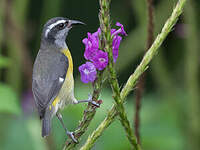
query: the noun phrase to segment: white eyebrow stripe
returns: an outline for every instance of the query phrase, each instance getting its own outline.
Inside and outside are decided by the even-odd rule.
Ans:
[[[45,37],[47,37],[50,30],[56,26],[57,25],[61,23],[65,23],[67,21],[65,20],[58,20],[58,21],[48,26],[45,33]]]
[[[65,23],[67,21],[65,20],[58,20],[58,21],[48,26],[47,28],[51,30],[52,28],[61,23]]]

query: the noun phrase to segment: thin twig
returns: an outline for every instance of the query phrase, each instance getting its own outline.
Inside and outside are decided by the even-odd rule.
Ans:
[[[139,130],[140,124],[140,113],[142,97],[144,90],[145,83],[145,79],[146,73],[143,73],[139,79],[137,84],[136,87],[136,96],[135,113],[135,120],[134,124],[135,128],[135,133],[137,140],[139,144],[141,143]],[[153,0],[146,0],[147,4],[147,11],[148,17],[147,32],[148,30],[147,40],[146,51],[150,48],[153,42],[153,30],[154,32],[153,15],[154,11],[153,10]]]
[[[118,110],[120,118],[120,121],[124,128],[126,133],[126,135],[132,146],[137,150],[138,145],[137,144],[136,138],[133,133],[133,131],[130,126],[130,124],[127,117],[120,95],[120,90],[117,78],[115,69],[114,68],[113,60],[112,45],[111,29],[110,24],[110,12],[109,14],[110,1],[104,0],[100,0],[100,11],[99,16],[100,24],[102,32],[103,40],[105,44],[105,51],[108,52],[109,62],[108,66],[109,76],[109,81],[113,91],[113,97],[117,105]]]
[[[151,47],[147,52],[143,58],[141,62],[134,72],[129,78],[126,84],[120,93],[122,101],[124,102],[126,97],[130,92],[133,88],[135,86],[136,82],[141,75],[147,68],[148,65],[155,55],[157,54],[158,50],[158,49],[174,26],[178,18],[182,13],[186,0],[179,0],[170,17],[166,22],[161,32],[156,38]],[[101,136],[103,132],[114,120],[118,113],[116,104],[114,104],[110,110],[108,112],[107,116],[101,123],[97,128],[88,138],[86,142],[82,147],[81,150],[88,150],[92,148],[97,139]]]

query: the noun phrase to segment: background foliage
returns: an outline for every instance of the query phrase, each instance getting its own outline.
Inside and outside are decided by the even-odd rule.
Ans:
[[[99,25],[98,16],[99,6],[98,1],[86,0],[87,1],[78,0],[74,1],[70,0],[62,0],[58,1],[50,0],[1,0],[0,3],[0,122],[0,149],[7,150],[14,149],[27,150],[25,149],[35,150],[62,149],[66,137],[60,124],[54,117],[52,135],[46,140],[41,138],[41,125],[35,110],[31,90],[31,83],[32,65],[38,51],[40,42],[40,36],[43,24],[50,18],[57,16],[64,16],[73,19],[77,19],[85,22],[87,26],[72,29],[67,39],[67,42],[72,54],[74,62],[75,89],[76,95],[79,99],[84,99],[92,89],[91,85],[86,85],[80,82],[80,78],[78,72],[78,66],[84,62],[83,57],[84,47],[81,41],[86,36],[87,32],[95,32]],[[141,122],[141,131],[142,145],[143,149],[154,150],[175,150],[198,149],[200,138],[200,117],[198,116],[200,111],[199,86],[199,71],[200,59],[198,29],[199,22],[198,15],[200,12],[200,1],[190,0],[186,5],[184,14],[179,21],[162,46],[160,52],[153,61],[146,75],[147,79],[145,87],[145,92],[142,103]],[[143,56],[147,37],[147,21],[146,0],[116,0],[111,2],[111,18],[113,25],[118,21],[125,25],[128,35],[123,41],[120,47],[119,57],[116,67],[118,71],[119,80],[122,85],[134,70]],[[111,149],[130,149],[130,145],[118,120],[116,120],[105,132],[95,145],[94,150],[102,149],[106,150]],[[155,36],[159,32],[165,21],[169,16],[177,0],[158,0],[154,2],[155,12]],[[100,98],[104,101],[88,130],[86,135],[82,138],[81,142],[83,143],[91,131],[96,128],[97,124],[102,121],[113,102],[111,92],[109,86],[105,86]],[[71,106],[63,110],[64,120],[68,127],[72,130],[76,127],[86,105],[81,105]],[[125,105],[130,120],[133,122],[134,104],[134,90]]]

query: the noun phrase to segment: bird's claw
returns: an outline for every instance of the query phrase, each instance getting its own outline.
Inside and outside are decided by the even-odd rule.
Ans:
[[[95,101],[93,101],[92,96],[91,94],[88,94],[88,102],[92,104],[92,105],[96,107],[100,107],[100,103],[99,103]]]
[[[97,107],[100,107],[100,103],[99,105],[96,101],[91,100],[93,101],[90,101],[91,104]]]
[[[74,136],[74,132],[67,131],[66,133],[70,139],[71,138],[75,143],[79,143],[78,142],[75,138]]]

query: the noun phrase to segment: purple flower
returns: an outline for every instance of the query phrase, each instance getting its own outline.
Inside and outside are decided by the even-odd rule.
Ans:
[[[111,29],[111,34],[113,37],[112,47],[113,49],[113,59],[114,63],[115,63],[118,57],[119,47],[120,43],[122,39],[122,37],[117,34],[121,34],[127,36],[127,35],[124,29],[123,25],[118,22],[117,21],[116,26],[118,26],[121,28],[117,30],[115,29]]]
[[[92,61],[93,61],[93,63],[98,70],[102,70],[107,66],[108,62],[108,56],[107,52],[101,51],[103,50],[98,50],[98,51],[94,57]]]
[[[99,36],[101,32],[101,30],[99,27],[98,30],[96,32],[92,33],[87,32],[87,38],[85,38],[81,41],[83,42],[85,46],[85,50],[84,55],[85,59],[90,61],[91,62],[87,62],[79,67],[79,70],[81,74],[81,78],[82,82],[86,83],[90,82],[94,82],[94,81],[96,78],[97,73],[96,69],[99,70],[103,70],[108,64],[108,53],[101,50],[100,51],[99,44]],[[112,44],[113,59],[114,63],[115,63],[118,57],[119,50],[119,46],[122,39],[122,38],[119,34],[127,36],[127,35],[124,29],[123,25],[118,22],[117,21],[116,26],[121,27],[117,30],[118,29],[111,29],[111,34],[113,39]]]
[[[81,80],[83,83],[94,82],[94,81],[96,78],[97,72],[95,67],[93,63],[89,62],[85,62],[87,63],[81,65],[80,67],[79,65],[79,71],[81,75]]]
[[[126,36],[127,36],[127,34],[124,29],[123,25],[121,23],[117,22],[116,25],[117,26],[119,26],[121,28],[117,30],[113,33],[113,35],[117,35],[120,34]]]
[[[118,57],[119,47],[120,43],[122,39],[122,37],[117,35],[116,34],[113,38],[112,46],[113,52],[113,59],[114,63],[115,63]]]
[[[84,56],[86,60],[92,60],[92,59],[98,50],[99,48],[99,38],[98,36],[101,31],[100,32],[100,28],[96,31],[98,32],[92,33],[94,34],[88,33],[88,38],[85,38],[81,41],[85,44],[85,49]]]
[[[97,31],[93,33],[93,35],[99,38],[100,33],[101,35],[101,31],[100,26]]]

